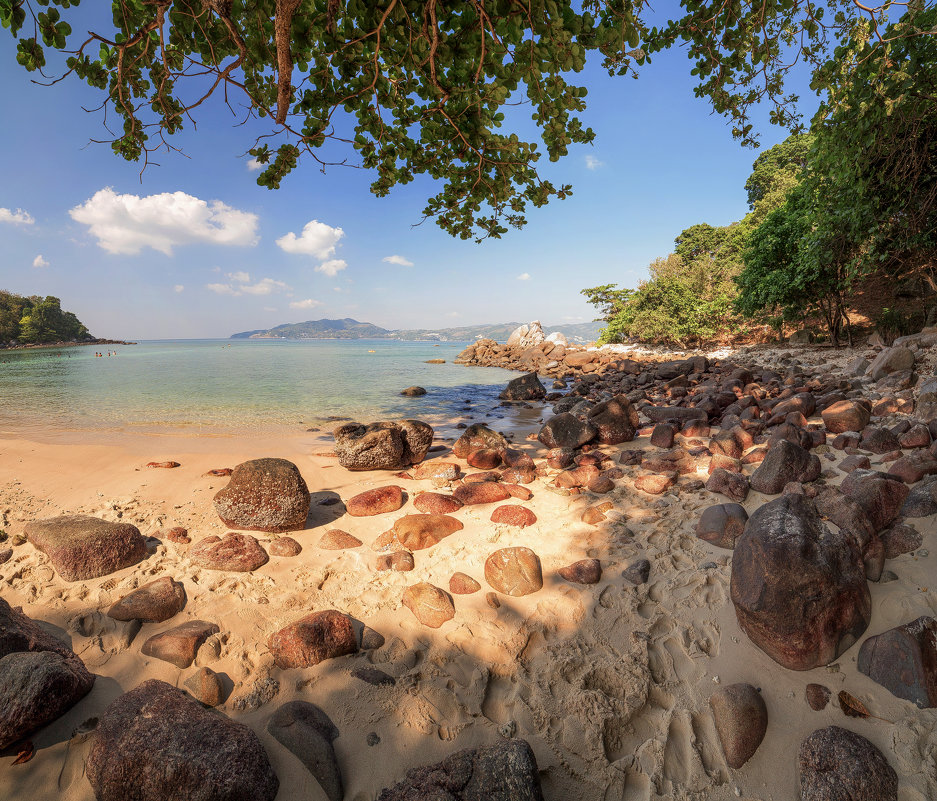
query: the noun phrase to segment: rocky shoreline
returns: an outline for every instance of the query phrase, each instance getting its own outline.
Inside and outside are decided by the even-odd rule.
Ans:
[[[48,349],[55,348],[89,346],[114,345],[133,345],[137,344],[136,342],[119,340],[105,339],[92,339],[85,341],[64,341],[52,343],[30,344],[18,344],[4,343],[0,342],[0,350]]]
[[[115,487],[135,487],[128,499],[87,480],[87,455],[54,451],[70,487],[64,494],[27,442],[0,469],[0,497],[10,544],[0,556],[0,631],[7,632],[0,674],[0,739],[28,761],[9,769],[13,798],[65,786],[71,801],[148,797],[299,798],[305,781],[331,798],[569,799],[804,800],[937,798],[937,728],[937,596],[931,588],[937,528],[937,388],[930,334],[854,353],[785,349],[718,358],[634,359],[530,339],[531,325],[510,345],[467,348],[461,363],[540,364],[506,385],[501,405],[551,403],[527,438],[513,441],[498,431],[492,409],[465,409],[458,440],[442,440],[421,420],[342,424],[327,452],[239,458],[232,471],[190,454],[148,464],[98,457],[121,470],[107,480]],[[67,632],[73,643],[36,635],[36,619]],[[556,378],[550,393],[536,373]]]

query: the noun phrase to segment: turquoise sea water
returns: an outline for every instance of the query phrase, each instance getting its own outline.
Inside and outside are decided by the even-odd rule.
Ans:
[[[455,365],[451,362],[467,343],[400,342],[383,340],[193,340],[144,342],[126,346],[109,346],[116,356],[94,357],[96,351],[108,352],[108,346],[0,351],[0,431],[27,434],[34,431],[95,429],[148,432],[176,430],[232,432],[268,430],[327,424],[334,418],[369,420],[418,417],[434,424],[453,417],[471,403],[476,412],[497,407],[496,395],[515,374],[501,369]],[[427,396],[405,399],[398,392],[412,385],[425,387]],[[424,364],[426,359],[445,358],[445,365]]]

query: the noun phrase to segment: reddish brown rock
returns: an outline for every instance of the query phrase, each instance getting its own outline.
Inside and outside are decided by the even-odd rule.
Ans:
[[[468,454],[466,460],[470,466],[480,470],[492,470],[500,466],[502,460],[499,452],[491,449],[479,449]]]
[[[356,471],[371,470],[397,470],[422,461],[432,443],[434,429],[426,423],[416,420],[401,420],[370,423],[366,425],[354,422],[343,425],[333,431],[339,463],[347,469]]]
[[[189,556],[194,563],[211,570],[228,570],[238,572],[250,572],[267,563],[269,559],[268,555],[255,537],[248,535],[229,532],[222,538],[212,536],[205,538],[190,549]]]
[[[456,572],[450,577],[449,584],[450,592],[454,594],[472,594],[481,589],[480,583],[470,576],[461,572]]]
[[[324,534],[319,541],[318,546],[323,549],[334,550],[339,550],[358,547],[362,545],[362,541],[348,533],[337,529],[331,529]]]
[[[842,460],[839,465],[839,469],[845,473],[849,473],[857,469],[871,469],[871,463],[868,457],[860,454],[853,454]]]
[[[887,689],[895,696],[912,702],[920,708],[932,708],[937,706],[937,620],[928,616],[923,616],[909,623],[870,637],[863,643],[857,658],[857,669]]]
[[[186,595],[183,585],[166,576],[148,583],[132,591],[113,604],[106,614],[113,619],[122,621],[137,620],[148,622],[162,622],[172,617],[184,608],[186,601]]]
[[[522,500],[529,500],[533,497],[533,493],[527,488],[516,484],[508,483],[502,484],[512,497]]]
[[[815,711],[821,711],[826,708],[831,697],[831,691],[823,685],[815,683],[809,683],[805,689],[805,695],[808,705]]]
[[[755,464],[760,464],[764,459],[768,450],[767,448],[757,448],[745,454],[740,461],[742,465]]]
[[[870,417],[870,410],[866,406],[851,400],[844,400],[830,405],[820,413],[827,431],[834,434],[839,434],[847,432],[861,432],[868,424]]]
[[[83,515],[69,515],[29,522],[25,527],[24,532],[29,542],[48,556],[57,573],[66,581],[80,581],[104,576],[138,563],[147,556],[145,540],[136,527],[128,523],[114,523]]]
[[[279,783],[260,740],[249,728],[215,712],[210,712],[184,693],[162,681],[149,680],[120,696],[106,708],[91,740],[85,767],[94,796],[99,801],[153,801],[157,799],[189,799],[203,801],[230,801],[237,799],[272,801],[277,794]]]
[[[740,460],[736,458],[733,458],[721,453],[714,453],[710,461],[708,472],[710,474],[718,469],[724,469],[731,472],[740,473],[742,468]]]
[[[710,706],[712,710],[716,728],[728,765],[735,769],[741,768],[753,755],[762,742],[767,729],[768,718],[766,705],[760,693],[750,684],[741,683],[727,685],[716,690],[710,698]]]
[[[841,491],[856,501],[865,511],[874,532],[882,530],[895,519],[909,493],[909,488],[903,483],[884,474],[873,471],[857,470],[845,477],[840,486]]]
[[[483,424],[473,424],[466,429],[453,446],[453,453],[457,458],[466,459],[469,454],[480,449],[486,449],[501,452],[508,448],[508,443],[504,436]]]
[[[793,494],[780,497],[762,506],[751,516],[741,537],[737,540],[732,561],[730,592],[740,626],[754,644],[784,667],[794,670],[806,670],[833,662],[862,635],[871,618],[871,601],[859,544],[849,533],[829,529],[822,523],[814,503],[802,495]]]
[[[635,488],[650,494],[661,494],[674,485],[677,477],[677,473],[666,473],[662,474],[654,475],[649,474],[638,476],[635,480],[634,484]]]
[[[586,486],[600,474],[599,468],[594,465],[582,465],[574,469],[566,470],[558,474],[554,480],[554,484],[559,487],[565,488],[582,487]]]
[[[495,609],[500,608],[501,604],[499,599],[496,593],[488,591],[485,596],[486,603],[490,608]]]
[[[910,553],[920,548],[923,542],[922,535],[909,525],[899,524],[883,532],[881,537],[885,550],[885,558],[892,559],[906,553]]]
[[[639,423],[638,414],[627,397],[623,395],[617,395],[611,399],[598,403],[590,410],[588,423],[595,428],[597,442],[608,445],[613,445],[633,440]]]
[[[724,495],[733,501],[740,503],[744,502],[748,495],[749,489],[749,478],[739,473],[730,472],[722,467],[713,471],[705,485],[706,489],[712,492]]]
[[[392,530],[395,541],[407,551],[416,551],[431,547],[439,543],[442,539],[463,528],[461,521],[447,515],[435,514],[414,514],[404,516],[396,521]]]
[[[658,423],[653,430],[650,439],[650,444],[653,446],[666,449],[673,447],[674,440],[676,433],[676,426],[669,423]]]
[[[234,468],[228,485],[217,493],[213,499],[215,510],[223,522],[232,528],[270,532],[280,532],[304,529],[310,505],[310,493],[296,465],[284,459],[265,458],[245,462]]]
[[[167,539],[176,544],[189,544],[191,540],[186,529],[182,527],[172,527],[167,533]]]
[[[470,484],[492,482],[496,483],[501,481],[501,473],[497,471],[482,471],[480,472],[475,472],[464,475],[462,479],[462,484]]]
[[[563,470],[575,463],[575,459],[576,453],[574,449],[568,448],[552,448],[547,453],[546,460],[549,467],[555,469]]]
[[[911,449],[928,447],[931,443],[931,435],[927,426],[921,424],[917,424],[899,436],[899,441],[901,448]]]
[[[926,476],[937,473],[937,459],[926,451],[918,451],[911,454],[899,456],[888,468],[888,474],[897,477],[906,484],[912,484],[918,482]]]
[[[276,632],[267,640],[267,646],[272,653],[277,667],[284,669],[313,666],[325,660],[357,652],[358,646],[353,627],[349,617],[335,610],[325,610],[308,615]]]
[[[429,583],[421,582],[406,589],[403,594],[402,602],[414,615],[420,623],[432,628],[438,628],[454,617],[455,611],[452,599],[445,591]]]
[[[533,482],[538,477],[535,468],[531,467],[526,467],[524,468],[511,468],[501,471],[501,480],[506,483],[523,484],[528,484]]]
[[[575,449],[593,440],[597,435],[597,428],[590,423],[584,422],[570,413],[565,412],[555,416],[546,422],[538,434],[538,440],[550,449],[559,448]]]
[[[220,477],[227,477],[231,475],[233,471],[232,468],[220,468],[218,469],[212,469],[206,472],[205,476]]]
[[[269,544],[269,553],[275,556],[282,557],[292,557],[298,555],[302,550],[301,545],[294,539],[290,537],[278,537]]]
[[[404,494],[401,487],[393,485],[373,489],[355,495],[346,502],[346,510],[349,515],[357,517],[373,516],[388,513],[399,510],[404,504]]]
[[[604,502],[604,503],[585,509],[580,518],[582,522],[592,525],[596,525],[606,519],[606,513],[615,507],[611,502]]]
[[[615,489],[615,483],[611,478],[603,473],[590,480],[586,486],[587,491],[597,494],[605,494]]]
[[[539,558],[531,549],[524,547],[514,547],[497,550],[489,556],[485,564],[485,579],[497,591],[510,596],[519,597],[541,590],[543,584],[542,571]]]
[[[601,562],[597,559],[584,559],[563,567],[558,570],[559,575],[566,580],[570,582],[589,585],[596,584],[601,580],[602,573]]]
[[[508,468],[523,469],[534,467],[534,462],[532,457],[528,454],[522,451],[512,448],[506,448],[502,454],[503,461]]]
[[[415,508],[419,511],[428,514],[450,514],[457,511],[462,508],[463,503],[450,495],[446,495],[438,493],[425,492],[417,495],[414,501]]]
[[[391,554],[384,554],[378,557],[376,561],[376,568],[379,572],[391,570],[397,572],[409,572],[413,570],[415,566],[413,555],[408,551],[398,551]]]
[[[887,429],[871,426],[867,426],[862,432],[859,447],[864,450],[877,454],[888,454],[895,451],[900,451],[900,444],[897,438],[892,432]]]
[[[219,627],[215,624],[200,620],[193,620],[164,632],[152,636],[143,643],[141,651],[145,655],[169,662],[179,668],[185,668],[191,665],[194,660],[199,647],[210,636],[220,631]]]
[[[514,504],[508,504],[496,508],[492,513],[491,518],[491,522],[509,525],[523,528],[527,526],[532,525],[537,521],[535,514],[530,510],[525,507]]]
[[[697,525],[696,536],[721,548],[734,549],[736,542],[743,532],[748,519],[748,514],[740,504],[735,503],[711,505],[704,511]]]
[[[462,485],[456,488],[453,494],[455,498],[465,505],[472,505],[493,503],[502,501],[511,496],[502,484],[494,482],[482,482]]]
[[[164,461],[160,462],[150,462],[146,464],[146,467],[149,468],[170,469],[177,468],[181,466],[179,462],[173,461]]]
[[[413,478],[416,480],[430,480],[434,479],[448,481],[456,480],[459,476],[461,472],[461,468],[457,463],[440,461],[431,461],[416,466],[413,471]]]
[[[212,707],[220,705],[225,700],[225,690],[221,679],[218,674],[207,667],[202,667],[184,681],[184,685],[194,699],[205,706]]]
[[[751,489],[766,494],[776,494],[781,492],[786,484],[792,481],[804,483],[814,480],[819,477],[821,467],[818,457],[799,446],[786,440],[779,440],[768,451],[764,459],[752,475],[750,481]]]

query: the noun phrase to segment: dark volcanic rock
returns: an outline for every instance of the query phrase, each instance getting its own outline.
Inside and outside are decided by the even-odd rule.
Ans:
[[[761,743],[767,730],[768,718],[766,705],[761,695],[751,684],[738,683],[724,686],[715,691],[710,698],[710,704],[713,714],[716,728],[728,765],[735,769],[742,767],[754,754]]]
[[[346,502],[346,510],[349,515],[358,517],[379,515],[395,511],[401,508],[404,502],[402,487],[392,485],[373,489],[355,495]]]
[[[165,801],[170,798],[191,801],[236,801],[240,799],[272,801],[278,792],[279,783],[260,740],[249,728],[215,712],[206,711],[199,703],[162,681],[148,680],[113,701],[100,718],[86,762],[86,773],[98,801]]]
[[[908,487],[902,482],[875,471],[855,470],[842,481],[840,488],[847,495],[855,500],[864,510],[874,531],[881,531],[894,520],[910,492]]]
[[[515,739],[484,748],[462,750],[451,755],[440,763],[410,770],[404,780],[380,793],[376,801],[543,801],[537,765],[533,752],[525,740]]]
[[[780,440],[768,451],[764,459],[752,475],[750,483],[753,490],[767,494],[776,494],[781,492],[786,484],[793,481],[804,483],[814,480],[819,477],[821,466],[817,456],[786,440]]]
[[[434,430],[427,423],[416,420],[389,421],[366,424],[350,423],[341,426],[334,431],[335,449],[341,465],[350,470],[387,470],[404,468],[410,465],[419,463],[425,456],[432,442]]]
[[[937,479],[929,479],[911,489],[900,511],[901,516],[909,518],[922,518],[937,513]]]
[[[198,649],[208,637],[220,631],[219,627],[215,624],[199,620],[192,620],[161,633],[151,636],[142,646],[142,653],[170,663],[180,668],[185,668],[190,666],[194,660]]]
[[[753,643],[783,666],[795,670],[805,670],[832,662],[857,641],[868,625],[871,615],[871,601],[859,545],[848,533],[828,529],[821,521],[815,505],[802,494],[784,495],[760,507],[750,518],[743,534],[738,540],[733,554],[730,592],[740,626]]]
[[[417,386],[411,386],[401,391],[400,394],[407,397],[418,397],[422,396],[426,394],[425,388]]]
[[[859,446],[862,449],[877,454],[886,454],[895,451],[900,450],[900,443],[895,435],[890,431],[886,429],[872,426],[868,426],[863,430]]]
[[[859,670],[887,689],[894,695],[914,703],[920,708],[931,708],[937,706],[937,620],[927,616],[923,616],[909,623],[870,637],[863,643],[858,655],[857,666]]]
[[[706,421],[708,417],[707,413],[701,408],[667,407],[647,406],[641,410],[652,422],[667,422],[674,421],[681,422],[692,420]]]
[[[601,580],[602,570],[600,561],[594,558],[581,560],[559,569],[558,572],[560,576],[570,582],[582,584],[596,584]]]
[[[347,616],[335,610],[325,610],[308,615],[278,631],[269,638],[267,646],[273,654],[277,666],[282,669],[288,669],[296,667],[311,667],[325,660],[356,652],[359,648],[351,621]]]
[[[484,570],[486,581],[497,591],[510,596],[520,597],[540,590],[543,585],[542,570],[539,558],[531,549],[524,547],[512,547],[498,550],[491,554],[486,561]]]
[[[593,440],[597,434],[597,429],[590,423],[584,422],[570,413],[566,412],[557,415],[546,422],[538,434],[538,440],[548,448],[566,448],[575,449]]]
[[[35,521],[25,525],[24,532],[28,540],[39,550],[47,555],[62,579],[66,581],[80,581],[104,576],[138,563],[147,556],[145,541],[138,529],[129,523],[114,523],[83,515],[68,515]]]
[[[749,479],[744,475],[721,468],[717,468],[712,473],[706,483],[705,488],[712,492],[724,495],[737,503],[743,503],[749,494]]]
[[[697,525],[696,536],[721,548],[734,549],[736,540],[743,532],[748,519],[748,515],[744,508],[737,503],[711,505],[704,511]]]
[[[269,556],[254,536],[229,532],[222,538],[212,536],[205,538],[190,549],[189,556],[194,563],[213,570],[226,570],[238,572],[251,572],[269,561]]]
[[[310,505],[310,493],[296,465],[284,459],[272,458],[262,458],[242,463],[234,468],[229,483],[214,496],[214,507],[222,521],[232,528],[270,532],[280,532],[304,529]]]
[[[650,573],[650,561],[644,557],[635,561],[623,571],[621,576],[633,584],[638,585],[647,583]]]
[[[885,550],[885,559],[893,559],[903,554],[912,552],[921,547],[923,541],[922,535],[911,526],[904,524],[899,524],[883,532],[881,536]]]
[[[317,781],[330,801],[342,801],[344,794],[342,776],[332,743],[339,735],[339,731],[327,714],[318,707],[305,701],[297,700],[282,705],[268,720],[267,731],[282,745],[298,758]]]
[[[600,443],[611,445],[633,440],[638,424],[638,414],[627,397],[623,395],[617,395],[611,399],[596,404],[589,412],[589,423],[597,429],[597,438]]]
[[[170,577],[164,576],[132,591],[113,604],[106,614],[113,619],[122,621],[137,620],[148,622],[161,622],[167,620],[184,608],[186,601],[186,595],[183,585]]]
[[[499,394],[499,398],[505,400],[521,401],[528,400],[538,400],[546,397],[546,391],[540,381],[536,372],[531,372],[523,376],[511,380],[503,391]]]
[[[814,732],[805,739],[800,748],[799,758],[801,801],[898,801],[898,782],[896,773],[879,750],[867,738],[834,725]]]

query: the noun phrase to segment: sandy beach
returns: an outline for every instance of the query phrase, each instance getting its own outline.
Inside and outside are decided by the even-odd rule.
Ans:
[[[7,435],[0,441],[0,513],[14,555],[0,567],[0,596],[68,643],[97,677],[92,692],[63,716],[33,735],[34,757],[14,766],[15,747],[0,755],[0,773],[7,798],[89,801],[95,797],[83,768],[91,740],[81,724],[100,716],[111,701],[151,677],[179,686],[202,665],[222,675],[228,694],[220,712],[250,727],[261,739],[280,782],[280,800],[327,798],[315,778],[265,729],[268,718],[281,703],[297,699],[314,703],[327,713],[341,733],[334,743],[348,801],[369,801],[415,766],[436,762],[458,749],[523,737],[537,756],[545,799],[643,801],[654,799],[786,801],[799,797],[797,752],[804,737],[823,726],[842,725],[864,736],[880,749],[899,775],[899,801],[923,801],[937,797],[937,712],[898,699],[856,669],[857,646],[826,667],[801,672],[782,669],[740,630],[729,594],[731,552],[701,541],[694,532],[702,509],[725,500],[704,488],[706,464],[660,496],[635,489],[633,466],[609,493],[558,492],[548,486],[558,470],[546,469],[529,487],[536,524],[522,528],[489,522],[494,504],[466,506],[453,514],[465,527],[435,546],[416,552],[413,572],[377,571],[371,543],[412,507],[417,494],[435,489],[432,481],[400,478],[391,471],[352,472],[340,466],[323,431],[268,437],[155,437],[73,432],[39,441]],[[271,455],[295,462],[313,495],[306,529],[289,534],[303,546],[298,556],[276,557],[250,574],[208,570],[193,563],[186,554],[202,538],[227,532],[211,501],[228,480],[207,472]],[[53,571],[48,558],[19,536],[28,522],[67,513],[133,523],[149,540],[146,560],[100,579],[65,582]],[[265,644],[271,634],[307,613],[336,608],[384,636],[384,646],[299,669],[280,670]],[[912,521],[923,538],[923,549],[887,562],[898,579],[872,585],[871,635],[937,611],[934,569],[937,524],[933,516]],[[744,681],[759,689],[768,709],[768,732],[754,756],[739,770],[727,767],[708,702],[718,686]],[[543,563],[544,589],[518,599],[500,595],[498,609],[486,602],[485,560],[493,550],[513,546],[532,547]],[[183,583],[188,600],[182,612],[162,623],[117,622],[105,610],[129,591],[163,575]],[[480,581],[481,592],[455,596],[455,617],[436,629],[423,626],[400,601],[406,587],[422,580],[444,588],[457,570]],[[221,628],[200,649],[194,665],[184,670],[141,653],[141,644],[152,635],[192,619],[211,621]],[[550,413],[548,404],[490,423],[512,433],[514,445],[542,463],[547,450],[534,436]],[[400,512],[369,517],[349,517],[343,503],[362,491],[387,485],[403,486],[408,498]],[[565,581],[556,571],[586,557],[601,560],[602,581],[592,586]],[[652,448],[646,422],[634,441],[598,449],[616,467],[621,452]],[[338,528],[363,541],[360,547],[328,551],[317,546],[325,531]],[[841,689],[859,698],[876,718],[847,719],[834,700]],[[461,462],[448,450],[459,433],[454,427],[438,427],[430,459]],[[833,690],[834,702],[818,713],[805,702],[805,686],[813,681]],[[395,677],[393,686],[373,686],[351,675],[361,666],[373,666]],[[834,466],[846,455],[824,445],[824,482],[835,486],[843,478]],[[649,581],[635,586],[622,573],[640,557],[651,562]],[[612,507],[598,524],[581,522],[585,509],[607,502]],[[749,514],[772,498],[753,491],[743,503]],[[193,544],[175,544],[165,534],[181,525]],[[179,461],[176,469],[146,468],[148,461]],[[264,546],[277,536],[253,532]]]

